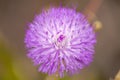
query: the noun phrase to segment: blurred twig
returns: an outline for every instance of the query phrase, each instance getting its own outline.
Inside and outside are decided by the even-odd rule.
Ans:
[[[120,80],[120,69],[119,71],[115,77],[115,80]]]
[[[88,4],[85,8],[83,12],[85,14],[89,20],[93,20],[96,16],[95,15],[100,7],[103,1],[104,0],[90,0],[90,2]]]
[[[96,14],[98,11],[98,10],[100,7],[103,1],[104,0],[90,0],[90,1],[86,7],[85,8],[83,12],[87,17],[88,20],[90,20],[88,21],[92,23],[95,30],[100,30],[98,29],[102,28],[102,23],[97,19]]]

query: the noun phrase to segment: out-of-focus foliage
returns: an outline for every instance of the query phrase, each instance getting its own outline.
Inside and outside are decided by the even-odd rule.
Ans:
[[[15,73],[14,73],[12,65],[12,54],[11,56],[12,51],[9,49],[8,48],[6,45],[5,40],[4,42],[4,38],[3,40],[1,36],[0,38],[0,80],[19,80],[19,79]]]

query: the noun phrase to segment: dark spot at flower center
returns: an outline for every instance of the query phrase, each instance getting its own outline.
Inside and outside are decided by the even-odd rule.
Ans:
[[[58,42],[62,42],[64,40],[65,36],[64,35],[60,35],[57,39]]]

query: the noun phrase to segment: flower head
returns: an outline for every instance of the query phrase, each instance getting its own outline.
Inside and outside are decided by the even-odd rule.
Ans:
[[[64,8],[51,8],[50,10],[44,11],[40,14],[36,16],[32,23],[29,24],[29,27],[26,33],[25,40],[26,46],[28,49],[28,57],[32,59],[35,65],[40,65],[39,70],[40,71],[45,73],[52,74],[58,72],[60,76],[60,77],[64,76],[64,72],[71,74],[78,72],[79,70],[83,68],[91,62],[93,57],[94,49],[94,45],[96,42],[95,34],[93,30],[91,25],[88,22],[83,14],[81,13],[76,12],[74,9]]]

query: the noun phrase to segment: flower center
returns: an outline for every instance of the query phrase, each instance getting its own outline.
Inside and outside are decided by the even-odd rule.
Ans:
[[[60,35],[56,37],[55,44],[55,48],[57,49],[61,49],[65,47],[66,43],[66,37],[64,35]]]
[[[58,42],[62,42],[65,38],[65,36],[64,35],[60,35],[57,39]]]

